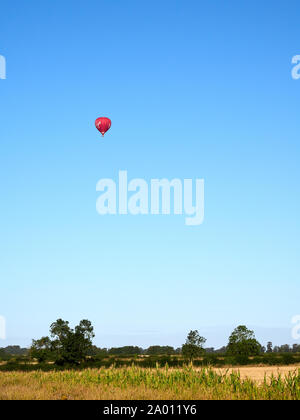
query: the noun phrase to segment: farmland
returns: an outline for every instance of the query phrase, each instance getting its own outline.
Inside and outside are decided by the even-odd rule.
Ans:
[[[12,346],[2,349],[0,360],[0,399],[7,400],[136,400],[300,400],[300,355],[298,346],[283,346],[273,351],[272,343],[268,343],[267,349],[263,348],[255,338],[254,333],[245,326],[238,326],[229,338],[227,347],[221,348],[222,352],[203,348],[206,339],[195,330],[190,331],[184,345],[176,350],[169,346],[151,346],[147,349],[131,346],[107,349],[98,348],[92,344],[93,328],[90,321],[83,319],[75,329],[70,328],[68,322],[59,319],[50,326],[50,336],[33,341],[30,349],[22,349],[17,346]]]
[[[72,369],[43,371],[39,370],[25,372],[21,371],[6,371],[0,373],[0,400],[7,400],[18,399],[43,400],[48,399],[69,400],[116,399],[131,400],[136,399],[145,400],[149,399],[156,400],[162,399],[177,400],[181,399],[194,400],[279,400],[300,400],[300,366],[278,367],[263,367],[221,368],[196,368],[191,365],[180,368],[159,367],[155,368],[143,368],[135,366],[120,368],[89,368],[81,370]]]

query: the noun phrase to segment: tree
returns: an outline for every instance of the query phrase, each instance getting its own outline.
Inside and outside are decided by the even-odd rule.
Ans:
[[[30,357],[37,359],[39,362],[43,362],[47,360],[51,359],[52,353],[52,344],[50,338],[46,336],[47,337],[43,337],[40,339],[36,340],[32,340],[32,344],[30,350]]]
[[[291,351],[291,347],[287,344],[283,345],[282,344],[279,348],[279,352],[282,353],[290,353]]]
[[[146,350],[146,354],[149,355],[172,355],[176,354],[175,350],[173,347],[169,346],[165,346],[153,345],[155,346],[151,346]]]
[[[33,340],[33,341],[30,351],[31,356],[41,361],[52,359],[58,364],[70,363],[77,364],[84,360],[91,351],[93,347],[92,344],[92,340],[94,336],[93,328],[91,322],[87,320],[82,320],[73,330],[69,326],[69,322],[59,319],[50,325],[50,333],[52,340],[48,337],[43,337],[39,340]]]
[[[93,326],[89,320],[81,320],[78,326],[75,327],[75,332],[74,334],[76,346],[77,351],[80,356],[82,360],[88,355],[92,347],[92,341],[95,335],[94,334]]]
[[[98,348],[98,347],[94,345],[93,344],[88,352],[88,356],[92,356],[91,357],[95,356],[104,357],[102,356],[107,356],[108,352],[107,348]]]
[[[139,347],[135,346],[122,346],[124,347],[111,348],[108,350],[108,354],[110,355],[131,356],[139,355],[143,353],[143,349]]]
[[[198,330],[191,330],[188,335],[186,341],[186,342],[182,347],[182,355],[186,357],[192,361],[195,358],[201,356],[204,352],[203,345],[205,344],[206,340],[204,337],[200,336]]]
[[[272,353],[273,351],[273,346],[272,342],[268,342],[267,345],[267,353]]]
[[[294,353],[299,353],[300,351],[300,345],[296,344],[293,344],[292,351]]]
[[[252,356],[260,354],[261,350],[261,345],[256,339],[253,331],[249,330],[246,326],[241,325],[234,330],[229,338],[229,342],[227,348],[227,352],[229,355],[240,356]]]

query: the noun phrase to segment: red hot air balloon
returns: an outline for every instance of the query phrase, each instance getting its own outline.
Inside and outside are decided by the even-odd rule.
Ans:
[[[111,125],[111,121],[109,118],[103,117],[101,117],[96,119],[95,124],[96,127],[102,135],[102,136],[110,129]]]

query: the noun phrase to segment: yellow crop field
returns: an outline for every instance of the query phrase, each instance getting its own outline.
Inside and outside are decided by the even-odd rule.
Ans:
[[[291,368],[283,373],[275,369],[262,379],[260,371],[260,380],[251,379],[251,372],[241,374],[238,370],[216,369],[196,369],[191,366],[179,369],[163,368],[151,369],[131,366],[127,368],[109,368],[74,370],[68,370],[44,372],[40,371],[26,372],[17,371],[11,372],[0,372],[0,400],[13,399],[42,400],[48,399],[71,400],[90,400],[101,399],[112,400],[116,399],[131,400],[163,399],[168,400],[221,400],[225,399],[234,400],[275,400],[279,399],[290,400],[300,400],[300,371],[297,367]],[[258,369],[264,369],[254,367],[256,374]]]

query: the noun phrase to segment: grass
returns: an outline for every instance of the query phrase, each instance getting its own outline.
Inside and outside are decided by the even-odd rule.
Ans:
[[[249,379],[242,380],[238,372],[228,372],[223,373],[207,368],[197,370],[190,366],[179,369],[161,368],[151,369],[132,366],[128,368],[114,368],[86,369],[81,371],[69,370],[44,372],[40,371],[26,372],[1,372],[0,377],[0,400],[15,399],[43,400],[48,399],[81,399],[85,400],[100,399],[120,399],[127,400],[136,399],[145,400],[150,399],[157,400],[161,399],[178,400],[182,399],[201,400],[296,400],[300,400],[300,369],[283,377],[281,375],[272,377],[259,384]]]

